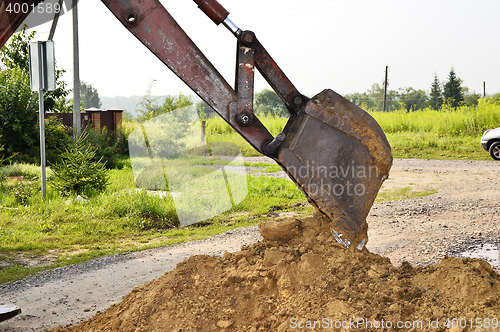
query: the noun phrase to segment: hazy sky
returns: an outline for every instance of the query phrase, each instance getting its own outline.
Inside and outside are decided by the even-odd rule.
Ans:
[[[500,93],[500,45],[498,41],[500,0],[256,0],[219,0],[230,13],[230,19],[243,30],[252,30],[301,93],[312,96],[328,87],[341,94],[364,92],[375,83],[383,83],[385,65],[389,66],[389,88],[396,90],[402,87],[429,90],[435,74],[444,82],[452,66],[465,87],[482,94],[485,80],[487,94]],[[79,0],[80,56],[80,76],[82,81],[90,82],[102,97],[144,95],[151,81],[156,79],[153,94],[160,95],[183,93],[192,94],[191,90],[186,86],[124,27],[99,0]],[[192,0],[162,0],[161,2],[230,83],[234,82],[235,55],[236,39],[224,26],[217,26],[201,12]],[[61,16],[54,39],[58,66],[67,70],[65,80],[72,85],[72,36],[71,14]],[[51,23],[36,27],[38,40],[46,40]],[[256,92],[266,88],[267,84],[259,77],[256,82]]]

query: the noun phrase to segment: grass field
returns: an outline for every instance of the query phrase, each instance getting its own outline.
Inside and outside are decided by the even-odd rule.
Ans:
[[[484,160],[491,160],[490,155],[480,146],[480,139],[485,130],[500,127],[500,106],[487,98],[481,100],[476,107],[463,106],[457,109],[445,108],[440,111],[426,109],[413,112],[369,112],[378,121],[385,133],[392,148],[394,157],[399,158],[451,159]]]

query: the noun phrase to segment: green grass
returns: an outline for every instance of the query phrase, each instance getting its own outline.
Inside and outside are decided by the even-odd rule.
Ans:
[[[251,157],[252,156],[261,156],[261,154],[257,151],[241,136],[235,132],[233,128],[228,125],[222,118],[219,117],[215,118],[207,119],[206,134],[206,139],[211,142],[231,142],[237,144],[241,149],[243,156]],[[270,132],[274,136],[282,131],[288,119],[275,116],[276,117],[258,117],[264,125]]]
[[[489,98],[482,98],[477,106],[473,107],[466,106],[462,106],[456,109],[444,106],[442,110],[433,110],[428,108],[411,112],[407,112],[404,110],[393,112],[370,112],[386,133],[419,132],[433,133],[441,137],[448,136],[471,136],[476,137],[482,135],[485,130],[500,126],[500,106]]]
[[[403,111],[391,112],[369,112],[376,119],[384,131],[392,148],[394,157],[399,158],[451,159],[482,160],[492,160],[488,153],[480,146],[480,139],[485,130],[500,127],[500,106],[489,98],[482,98],[476,107],[463,106],[456,109],[446,107],[438,111],[427,109],[410,112]]]
[[[403,132],[399,133],[388,133],[387,137],[392,149],[393,154],[395,158],[441,159],[464,160],[491,160],[489,153],[482,148],[480,144],[481,135],[477,136],[447,136],[429,132]]]
[[[22,176],[29,179],[36,179],[40,178],[41,174],[40,167],[36,165],[16,163],[7,165],[0,167],[0,179],[4,179],[10,177],[17,177]],[[52,176],[52,172],[49,166],[46,169],[46,175],[49,180]]]

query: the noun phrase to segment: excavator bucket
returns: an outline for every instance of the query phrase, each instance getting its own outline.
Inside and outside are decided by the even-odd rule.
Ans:
[[[388,176],[392,161],[392,155],[389,143],[377,122],[366,112],[332,90],[325,90],[308,101],[303,111],[297,113],[296,119],[291,119],[284,131],[286,137],[280,145],[276,158],[291,178],[296,183],[319,213],[326,214],[332,221],[331,232],[337,241],[348,247],[354,246],[361,250],[367,241],[367,226],[365,221],[382,183]]]

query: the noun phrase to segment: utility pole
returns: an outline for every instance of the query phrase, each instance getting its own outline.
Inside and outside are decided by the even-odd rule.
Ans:
[[[385,71],[384,89],[383,104],[383,112],[387,111],[386,110],[386,100],[387,94],[388,76],[388,66],[386,66]]]
[[[74,62],[73,65],[74,75],[73,98],[73,134],[76,141],[80,137],[81,133],[81,127],[80,104],[80,89],[79,66],[79,60],[78,23],[77,0],[72,0],[73,9],[73,58]]]
[[[483,97],[486,97],[486,84],[484,80],[483,83]]]

